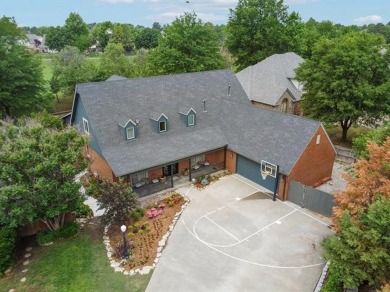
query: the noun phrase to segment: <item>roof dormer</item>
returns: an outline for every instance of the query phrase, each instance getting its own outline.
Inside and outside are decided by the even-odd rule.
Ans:
[[[132,121],[134,120],[130,119],[124,124],[118,124],[120,131],[122,135],[125,140],[132,140],[136,138],[137,136],[137,125],[139,122],[139,120]]]
[[[179,109],[179,112],[181,116],[181,119],[186,126],[191,127],[189,126],[194,126],[196,123],[196,111],[191,107],[192,108],[185,107],[183,107]]]
[[[167,132],[168,130],[168,117],[163,113],[152,112],[150,115],[150,117],[152,124],[153,128],[159,133]]]

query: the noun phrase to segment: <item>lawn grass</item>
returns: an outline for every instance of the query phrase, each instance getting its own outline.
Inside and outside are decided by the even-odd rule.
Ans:
[[[342,130],[340,126],[341,125],[329,125],[325,127],[328,134],[333,144],[345,147],[351,148],[352,146],[352,142],[354,138],[370,130],[371,129],[365,126],[350,126],[352,127],[348,130],[347,139],[348,140],[346,143],[341,141],[342,134]]]
[[[82,234],[75,238],[56,243],[52,246],[46,247],[37,247],[33,249],[33,257],[26,273],[16,273],[9,277],[0,279],[0,291],[8,291],[11,289],[18,291],[145,291],[147,285],[153,272],[148,275],[126,276],[120,273],[115,273],[113,269],[110,267],[105,248],[101,240],[94,242],[88,234]],[[22,277],[26,277],[26,282],[21,284],[20,280]]]

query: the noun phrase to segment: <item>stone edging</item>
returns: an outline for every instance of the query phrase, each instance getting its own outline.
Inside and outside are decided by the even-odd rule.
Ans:
[[[151,270],[155,268],[162,254],[162,252],[167,243],[167,241],[177,222],[179,218],[184,210],[189,204],[190,200],[184,196],[183,197],[186,202],[181,206],[181,210],[176,213],[174,218],[169,226],[169,229],[159,242],[158,247],[156,251],[156,257],[154,261],[152,266],[145,266],[141,268],[132,269],[129,271],[125,270],[121,265],[125,262],[121,261],[116,261],[113,255],[114,251],[110,244],[110,240],[108,234],[107,236],[109,226],[105,226],[103,236],[103,242],[106,248],[107,252],[107,256],[110,262],[110,266],[114,269],[115,272],[119,272],[125,275],[129,275],[131,276],[137,274],[144,275],[148,274]]]
[[[320,292],[324,283],[324,281],[328,271],[330,263],[330,261],[328,261],[324,267],[321,275],[314,290],[314,292]]]

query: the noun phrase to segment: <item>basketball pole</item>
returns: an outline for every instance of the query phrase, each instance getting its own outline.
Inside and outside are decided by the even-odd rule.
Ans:
[[[276,199],[279,183],[279,165],[276,165],[276,181],[273,194],[273,201],[276,201]]]

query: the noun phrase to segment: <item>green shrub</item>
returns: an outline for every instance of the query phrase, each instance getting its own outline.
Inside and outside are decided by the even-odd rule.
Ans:
[[[323,287],[321,291],[328,292],[334,292],[343,291],[343,284],[341,280],[333,270],[332,272],[332,268],[330,268],[328,274],[327,278]]]
[[[78,224],[75,222],[66,222],[60,229],[52,231],[50,230],[43,230],[38,232],[36,236],[36,240],[40,245],[48,243],[57,240],[61,238],[68,238],[78,233]]]
[[[139,221],[144,215],[144,209],[141,207],[137,207],[136,209],[132,211],[130,216],[132,216],[130,217],[136,221]]]
[[[86,217],[93,216],[93,212],[91,208],[87,205],[83,203],[81,203],[77,209],[76,208],[75,213],[76,217]]]
[[[0,230],[0,274],[4,272],[10,265],[12,261],[13,252],[16,242],[16,232],[14,229],[10,229],[5,227],[1,227]]]

